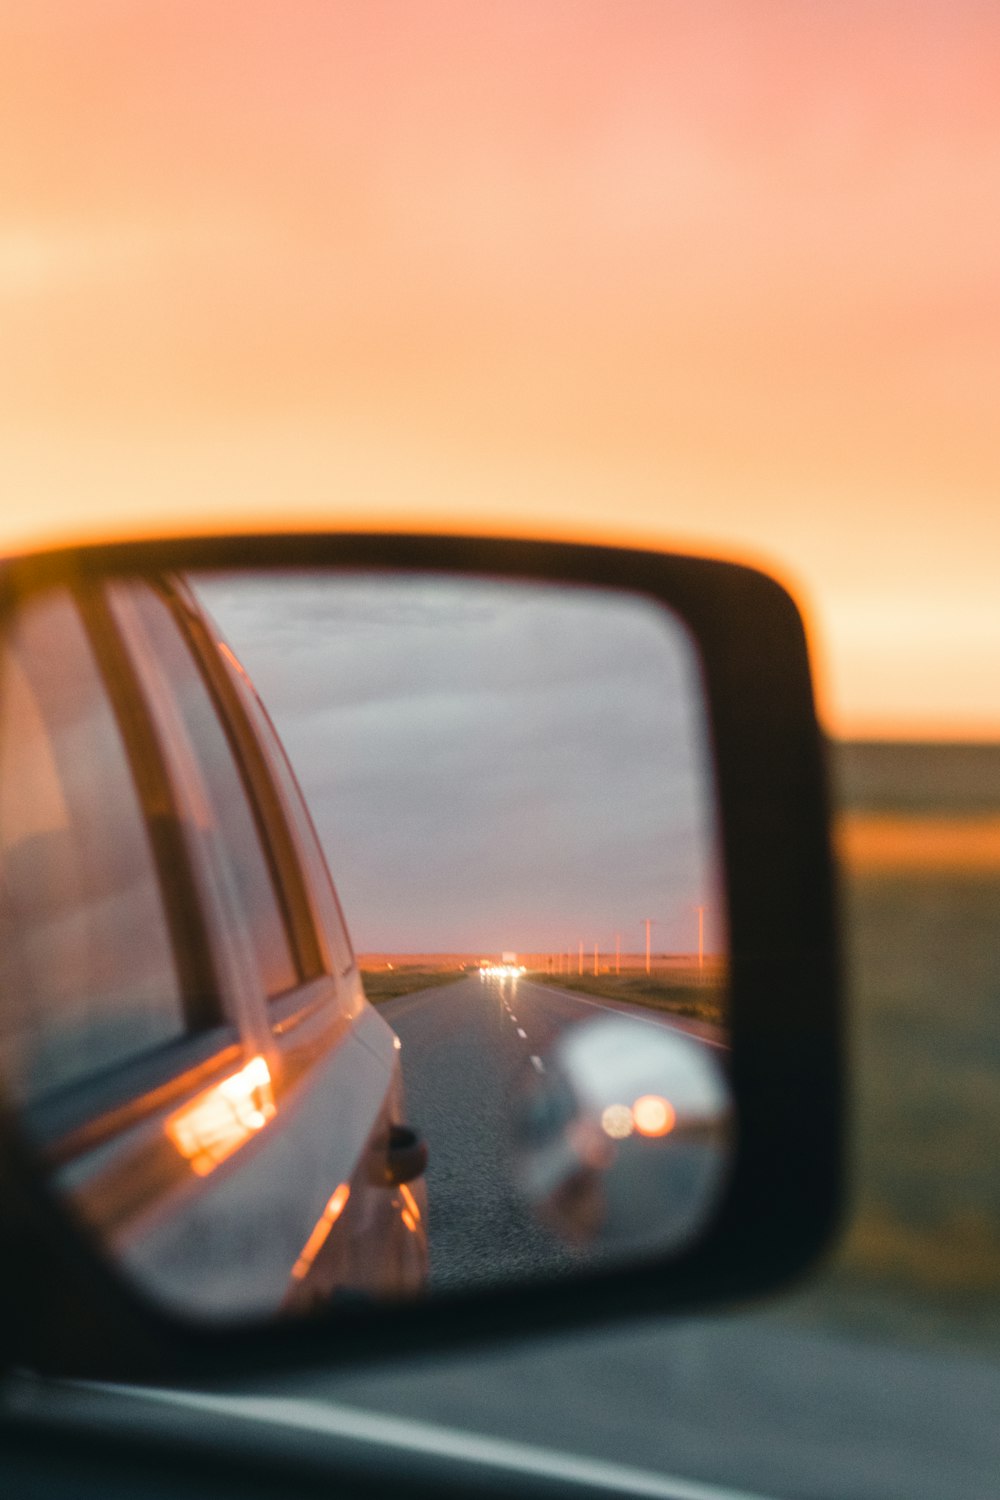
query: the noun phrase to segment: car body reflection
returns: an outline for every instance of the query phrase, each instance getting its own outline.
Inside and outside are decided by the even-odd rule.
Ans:
[[[0,951],[3,1082],[78,1215],[146,1293],[187,1313],[222,1318],[309,1307],[347,1292],[389,1296],[419,1293],[427,1279],[426,1221],[422,1183],[411,1183],[405,1201],[383,1167],[404,1111],[399,1039],[369,1005],[324,858],[288,762],[249,677],[187,585],[178,578],[152,577],[64,587],[34,596],[14,615],[1,645],[0,850],[4,875]]]

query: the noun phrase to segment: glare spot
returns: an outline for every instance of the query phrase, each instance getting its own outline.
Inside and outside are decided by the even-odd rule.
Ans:
[[[661,1096],[647,1095],[636,1100],[633,1106],[632,1116],[636,1130],[645,1137],[659,1137],[672,1132],[676,1122],[676,1113],[671,1103]]]
[[[613,1139],[624,1139],[632,1133],[633,1127],[633,1119],[632,1112],[626,1105],[618,1103],[606,1107],[601,1116],[602,1127],[606,1134]]]
[[[262,1130],[277,1113],[269,1067],[262,1055],[253,1058],[238,1072],[198,1095],[168,1118],[164,1127],[170,1140],[198,1176],[207,1176],[223,1161],[243,1146],[252,1135]]]

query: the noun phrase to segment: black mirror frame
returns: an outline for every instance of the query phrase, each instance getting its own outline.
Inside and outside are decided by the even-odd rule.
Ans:
[[[739,1140],[735,1169],[717,1221],[695,1248],[621,1271],[437,1297],[424,1302],[345,1307],[308,1321],[211,1327],[167,1315],[124,1283],[45,1188],[11,1117],[0,1112],[0,1259],[6,1332],[0,1357],[62,1376],[201,1385],[288,1369],[437,1352],[473,1343],[570,1329],[627,1316],[699,1309],[768,1292],[805,1271],[828,1245],[839,1221],[843,1191],[842,1025],[824,741],[815,714],[804,629],[797,608],[780,584],[750,567],[698,557],[556,542],[425,535],[304,533],[247,535],[114,543],[15,558],[0,564],[0,620],[24,593],[60,580],[124,572],[302,568],[417,569],[575,583],[635,592],[668,606],[686,622],[701,651],[714,749],[728,898],[732,1054]]]

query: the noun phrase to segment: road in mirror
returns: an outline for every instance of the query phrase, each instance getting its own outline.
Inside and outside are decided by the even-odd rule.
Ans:
[[[654,601],[616,591],[459,576],[344,572],[96,579],[25,596],[6,620],[0,651],[0,1034],[4,1089],[72,1212],[148,1294],[192,1316],[229,1318],[567,1274],[692,1245],[711,1223],[731,1161],[724,894],[705,697],[696,649],[684,624]]]

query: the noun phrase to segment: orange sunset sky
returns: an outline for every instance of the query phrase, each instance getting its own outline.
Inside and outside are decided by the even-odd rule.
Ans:
[[[282,4],[35,0],[0,14],[0,546],[127,525],[139,530],[255,522],[444,525],[674,544],[764,561],[793,585],[814,629],[825,719],[836,733],[1000,737],[1000,7],[992,0],[782,4],[481,0]]]

